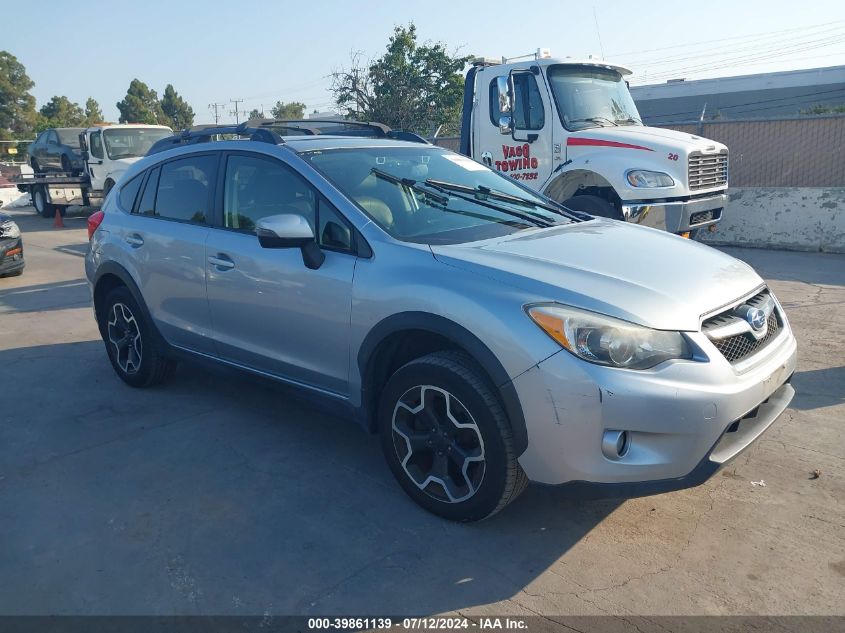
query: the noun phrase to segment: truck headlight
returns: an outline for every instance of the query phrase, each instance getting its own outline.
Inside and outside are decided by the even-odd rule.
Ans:
[[[675,183],[671,176],[662,172],[643,170],[629,170],[626,175],[627,180],[632,187],[647,188],[672,187]]]
[[[679,332],[655,330],[608,316],[558,304],[535,304],[525,308],[531,319],[553,339],[568,351],[581,359],[596,364],[629,369],[648,369],[668,359],[692,359],[692,352],[684,337]]]
[[[21,233],[18,225],[13,221],[8,221],[0,225],[0,237],[5,238],[16,238],[20,237]]]

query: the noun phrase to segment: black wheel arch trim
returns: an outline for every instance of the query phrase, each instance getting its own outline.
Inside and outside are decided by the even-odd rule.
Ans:
[[[499,396],[512,428],[514,447],[517,456],[522,454],[528,446],[528,435],[522,407],[515,387],[510,377],[496,356],[477,336],[463,326],[442,316],[423,312],[403,312],[387,317],[375,325],[368,333],[359,349],[357,361],[362,381],[361,420],[370,431],[375,430],[375,407],[370,407],[370,398],[375,385],[368,384],[368,367],[373,355],[381,343],[393,334],[406,330],[424,330],[441,336],[447,339],[457,347],[463,349],[477,362],[490,378]]]
[[[101,279],[107,275],[112,275],[118,278],[129,291],[138,305],[144,318],[149,326],[153,336],[161,349],[165,349],[170,350],[170,346],[158,330],[139,289],[131,274],[121,265],[113,261],[108,261],[102,263],[97,269],[92,285],[94,289],[94,299],[96,296],[96,290]],[[98,323],[98,328],[100,322],[97,302],[94,300],[94,308]]]

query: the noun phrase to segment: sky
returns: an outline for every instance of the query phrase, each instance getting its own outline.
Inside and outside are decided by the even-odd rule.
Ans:
[[[132,79],[139,78],[161,95],[169,82],[194,108],[197,123],[214,121],[208,104],[222,102],[220,122],[233,121],[231,100],[242,99],[238,109],[268,108],[278,100],[305,102],[308,112],[331,110],[330,74],[349,63],[354,50],[367,60],[381,55],[394,26],[415,22],[420,41],[442,41],[450,51],[492,57],[525,55],[541,47],[550,48],[554,57],[598,56],[631,67],[631,84],[660,83],[677,76],[693,79],[845,64],[845,1],[819,0],[805,4],[780,0],[632,1],[470,2],[431,0],[424,2],[316,0],[295,3],[269,0],[246,5],[215,0],[146,0],[142,2],[63,0],[0,0],[0,11],[5,27],[0,47],[18,58],[35,84],[32,92],[39,108],[54,95],[64,95],[82,105],[90,95],[98,101],[107,120],[117,121],[116,102],[122,99]]]

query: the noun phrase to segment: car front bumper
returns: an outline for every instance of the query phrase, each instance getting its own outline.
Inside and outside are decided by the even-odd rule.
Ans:
[[[790,403],[795,392],[789,383],[796,366],[796,342],[788,327],[756,357],[754,363],[740,372],[725,360],[702,333],[690,334],[691,340],[710,357],[705,361],[669,361],[652,370],[640,371],[615,369],[589,364],[562,350],[513,380],[524,411],[528,434],[528,448],[518,459],[530,480],[547,484],[564,484],[593,496],[637,496],[700,484],[759,437],[775,421]],[[604,431],[628,431],[628,447],[623,456],[611,459],[601,450]]]
[[[715,224],[720,221],[723,210],[728,201],[728,195],[723,193],[715,195],[683,201],[676,201],[654,202],[644,201],[622,204],[622,210],[623,216],[626,221],[667,231],[673,233],[682,233],[695,229],[703,228]]]
[[[21,237],[10,239],[0,239],[0,275],[5,275],[16,272],[24,268],[25,264],[23,250],[23,242]]]

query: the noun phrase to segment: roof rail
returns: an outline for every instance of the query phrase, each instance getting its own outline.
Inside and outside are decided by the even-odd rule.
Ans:
[[[247,122],[251,126],[263,129],[284,130],[294,130],[301,133],[374,138],[386,138],[423,143],[429,143],[419,135],[407,131],[393,130],[387,125],[376,122],[365,122],[342,119],[306,119],[300,120],[278,119],[254,119]]]
[[[284,120],[280,119],[252,119],[236,125],[201,124],[159,140],[148,151],[147,156],[180,146],[212,141],[216,135],[234,135],[245,137],[252,141],[264,142],[276,145],[285,143],[283,136],[329,134],[333,135],[372,138],[386,138],[428,144],[427,140],[416,134],[404,131],[396,131],[381,123],[328,119]]]

